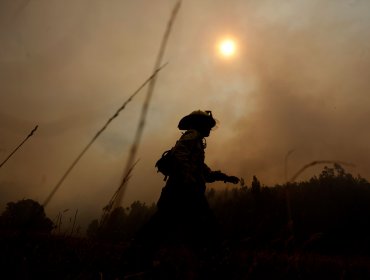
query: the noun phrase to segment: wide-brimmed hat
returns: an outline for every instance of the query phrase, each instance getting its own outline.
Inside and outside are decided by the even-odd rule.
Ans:
[[[206,111],[196,110],[198,111],[194,111],[181,119],[177,127],[181,130],[185,130],[192,129],[196,128],[200,126],[206,126],[210,128],[210,129],[214,127],[216,125],[216,121],[213,117],[211,111]]]

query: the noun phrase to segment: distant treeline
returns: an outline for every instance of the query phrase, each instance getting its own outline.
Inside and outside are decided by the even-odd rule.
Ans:
[[[264,186],[255,177],[251,185],[240,188],[225,189],[220,192],[210,188],[207,192],[208,200],[213,211],[220,224],[225,240],[234,241],[250,249],[275,249],[279,250],[300,249],[325,253],[366,253],[370,251],[370,183],[360,176],[356,177],[345,171],[340,165],[334,165],[333,169],[325,166],[320,175],[305,181],[280,185],[276,185],[272,187]],[[148,206],[138,201],[127,208],[118,208],[106,222],[105,226],[99,227],[99,220],[92,221],[87,231],[88,237],[127,241],[134,236],[135,232],[143,225],[156,210],[155,205]]]
[[[225,241],[234,242],[247,249],[264,249],[285,250],[296,249],[326,253],[346,253],[367,254],[370,250],[370,183],[360,176],[356,177],[345,171],[340,165],[336,165],[332,168],[325,167],[320,174],[306,181],[273,186],[274,187],[263,186],[255,176],[251,185],[240,188],[225,189],[220,192],[210,188],[207,192],[207,198],[214,213],[219,222]],[[136,201],[126,208],[116,208],[103,223],[98,219],[93,220],[86,231],[88,238],[108,240],[116,242],[129,242],[135,234],[149,219],[156,212],[156,206]],[[0,230],[35,230],[50,233],[57,225],[53,225],[50,219],[46,217],[43,208],[38,203],[31,200],[22,200],[16,203],[10,201],[0,217]]]
[[[247,248],[285,249],[299,249],[317,251],[321,253],[353,253],[368,254],[370,250],[370,183],[360,176],[354,177],[337,164],[333,168],[325,167],[319,176],[306,181],[270,187],[261,187],[257,180],[251,188],[226,190],[220,193],[210,192],[208,196],[213,209],[221,224],[226,238],[232,240],[242,241]]]

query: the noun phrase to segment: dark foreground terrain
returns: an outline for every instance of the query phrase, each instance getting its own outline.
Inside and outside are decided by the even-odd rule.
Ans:
[[[162,247],[149,262],[145,257],[145,254],[139,248],[131,249],[125,244],[114,244],[107,242],[85,239],[65,237],[36,235],[21,236],[3,232],[1,239],[1,271],[2,279],[370,279],[370,260],[369,256],[351,255],[327,255],[299,250],[285,251],[287,250],[248,249],[248,245],[238,241],[233,244],[222,244],[218,249],[211,252],[193,249],[188,247],[178,246]]]

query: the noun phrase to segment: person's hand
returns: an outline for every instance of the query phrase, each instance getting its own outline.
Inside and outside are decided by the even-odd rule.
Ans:
[[[228,176],[227,181],[228,182],[235,184],[239,183],[240,179],[238,177],[234,176]]]

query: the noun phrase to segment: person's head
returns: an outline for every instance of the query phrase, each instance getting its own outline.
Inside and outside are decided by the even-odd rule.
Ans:
[[[216,125],[216,121],[213,117],[211,111],[205,111],[197,110],[182,118],[178,124],[178,128],[181,130],[185,130],[194,129],[198,131],[203,137],[208,137],[212,128]]]

